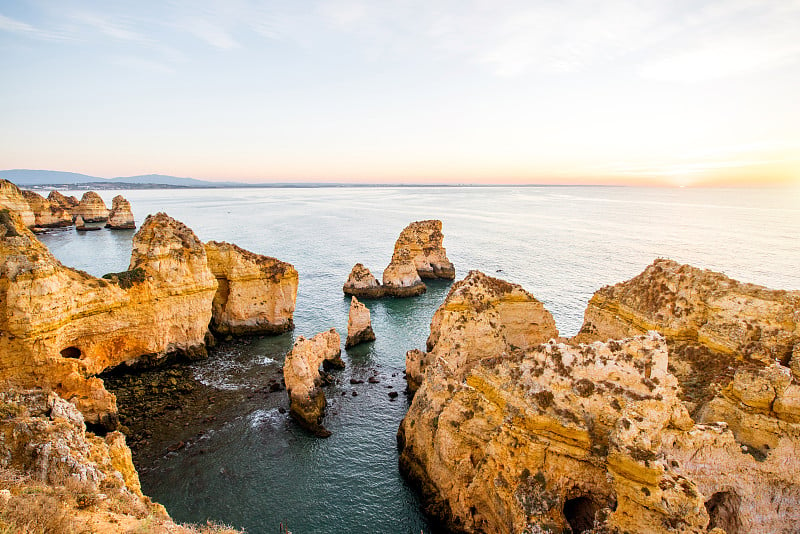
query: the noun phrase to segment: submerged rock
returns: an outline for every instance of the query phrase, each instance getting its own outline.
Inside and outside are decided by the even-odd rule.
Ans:
[[[68,209],[63,208],[57,204],[55,205],[49,200],[43,197],[36,192],[24,190],[22,192],[24,196],[35,216],[35,227],[47,228],[71,226],[73,223],[72,217]]]
[[[361,298],[378,298],[385,295],[385,291],[383,287],[380,283],[364,265],[357,263],[352,269],[343,287],[343,293]]]
[[[112,229],[135,229],[136,227],[133,215],[129,201],[120,195],[116,195],[112,200],[112,208],[108,215],[108,221],[105,227]]]
[[[320,333],[309,339],[301,336],[296,340],[284,363],[284,379],[290,402],[290,414],[299,424],[319,437],[328,437],[332,434],[321,424],[325,411],[326,401],[322,386],[324,381],[319,368],[322,364],[340,368],[345,365],[341,359],[340,337],[334,328],[327,332]]]
[[[348,348],[364,342],[374,341],[376,338],[371,325],[370,311],[365,305],[359,302],[354,295],[351,299],[351,303],[348,320],[347,337],[345,347]]]
[[[4,179],[0,179],[0,209],[5,209],[16,213],[20,218],[23,224],[28,227],[34,227],[36,220],[35,215],[23,194],[22,190],[14,184]]]
[[[268,334],[282,333],[294,328],[293,317],[298,287],[298,273],[291,264],[269,257],[250,252],[230,243],[211,241],[205,244],[209,266],[217,280],[218,286],[213,305],[212,329],[219,335]]]
[[[101,197],[95,191],[87,191],[82,197],[78,205],[71,209],[71,213],[74,217],[81,216],[85,222],[104,222],[108,219],[109,211]]]

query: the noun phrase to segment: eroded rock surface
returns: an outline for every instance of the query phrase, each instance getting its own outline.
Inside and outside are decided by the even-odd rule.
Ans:
[[[416,269],[415,263],[409,249],[407,248],[400,248],[395,250],[391,262],[386,268],[383,273],[383,287],[386,295],[400,297],[416,296],[425,292],[427,288],[421,279]]]
[[[82,197],[79,203],[71,209],[73,217],[81,216],[85,222],[104,222],[108,220],[109,211],[101,197],[95,191],[87,191]]]
[[[442,222],[438,220],[425,220],[411,223],[402,231],[395,244],[395,252],[403,248],[407,249],[418,273],[421,278],[430,278],[455,279],[454,267],[447,257],[443,243]]]
[[[108,220],[105,227],[112,229],[132,229],[136,228],[134,218],[129,201],[120,195],[116,195],[112,200],[112,207],[108,215]]]
[[[77,206],[79,202],[75,196],[66,196],[56,190],[52,190],[47,197],[51,204],[68,210]]]
[[[35,215],[25,198],[21,189],[11,182],[4,179],[0,179],[0,209],[6,209],[16,213],[21,219],[24,225],[28,227],[34,227],[36,220]]]
[[[351,305],[349,311],[347,333],[347,337],[345,347],[348,348],[364,342],[374,341],[376,337],[371,326],[371,318],[369,309],[354,296],[351,299]]]
[[[352,269],[343,287],[344,294],[355,296],[361,298],[378,298],[385,295],[385,290],[381,284],[363,264],[357,263]]]
[[[68,209],[63,208],[47,199],[35,192],[24,190],[22,192],[24,197],[34,214],[36,227],[45,228],[72,226],[73,221],[72,217]]]
[[[290,414],[299,424],[320,437],[327,437],[331,434],[322,424],[326,403],[324,392],[321,387],[326,381],[326,377],[320,371],[320,366],[343,368],[344,364],[341,358],[341,339],[335,328],[329,331],[320,333],[309,339],[302,336],[298,337],[284,363],[284,379],[290,402]]]
[[[285,332],[294,328],[293,317],[298,287],[298,273],[292,265],[274,258],[252,253],[230,243],[211,241],[205,244],[209,266],[218,283],[218,288],[214,298],[212,328],[217,333],[223,335],[231,334],[235,335],[267,333],[272,334]]]

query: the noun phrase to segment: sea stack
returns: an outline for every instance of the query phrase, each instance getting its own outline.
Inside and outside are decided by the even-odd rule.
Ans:
[[[70,210],[78,205],[79,201],[75,196],[66,196],[55,190],[54,190],[49,193],[48,198],[52,205],[60,207],[64,209]]]
[[[22,190],[14,184],[4,179],[0,179],[0,209],[6,209],[16,213],[20,218],[23,224],[28,227],[35,227],[36,218],[34,213],[24,196]]]
[[[455,278],[455,270],[453,265],[446,256],[446,251],[443,244],[442,222],[438,220],[426,220],[413,222],[403,229],[395,244],[395,252],[405,248],[410,256],[420,277],[424,279],[447,279],[451,280]]]
[[[361,298],[378,298],[385,295],[385,290],[381,284],[363,264],[357,263],[352,269],[349,276],[343,287],[343,293]]]
[[[42,228],[49,228],[71,226],[73,223],[72,217],[69,210],[63,208],[58,205],[54,205],[47,199],[33,191],[23,190],[22,192],[24,196],[35,216],[35,227]]]
[[[211,241],[205,244],[209,266],[219,284],[214,298],[211,328],[216,334],[227,335],[278,334],[294,328],[293,318],[298,288],[298,273],[292,265],[274,258],[253,253],[230,243]]]
[[[112,207],[109,213],[107,222],[105,226],[106,228],[115,229],[135,229],[136,227],[133,215],[129,201],[120,195],[116,195],[112,200]]]
[[[351,297],[351,305],[349,311],[347,337],[345,347],[348,348],[364,342],[374,341],[376,337],[371,326],[370,310],[354,296]]]
[[[325,396],[321,386],[326,382],[320,371],[320,366],[339,368],[345,367],[341,357],[340,337],[334,328],[327,332],[320,333],[309,339],[301,336],[296,340],[284,363],[284,379],[290,401],[290,414],[299,424],[319,437],[329,437],[331,433],[322,424],[326,403]]]
[[[421,279],[417,271],[413,258],[409,249],[402,247],[395,250],[391,262],[386,268],[383,273],[383,285],[385,294],[396,297],[406,297],[419,295],[425,292],[427,288]]]
[[[85,222],[105,222],[108,218],[109,212],[102,198],[95,191],[87,191],[82,197],[79,203],[71,211],[73,217],[81,216]]]

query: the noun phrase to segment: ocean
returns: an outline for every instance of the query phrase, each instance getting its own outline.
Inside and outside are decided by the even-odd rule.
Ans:
[[[630,279],[660,256],[722,272],[735,279],[778,289],[800,289],[800,189],[722,189],[543,186],[539,187],[355,187],[99,191],[108,205],[117,193],[129,199],[138,225],[148,213],[163,211],[190,226],[202,240],[232,241],[245,249],[293,263],[300,275],[294,332],[225,343],[211,350],[209,360],[186,365],[209,399],[200,420],[197,407],[178,409],[175,415],[153,416],[160,436],[139,448],[134,458],[145,493],[164,505],[175,520],[182,522],[220,521],[256,534],[278,531],[280,524],[295,533],[428,533],[437,531],[420,510],[418,498],[398,474],[395,433],[409,403],[402,393],[405,351],[424,347],[432,316],[445,297],[451,283],[435,280],[424,295],[406,299],[363,300],[370,310],[377,341],[342,352],[347,367],[326,392],[329,402],[325,425],[334,434],[326,440],[314,438],[295,426],[281,408],[289,407],[285,393],[262,394],[269,380],[280,376],[280,366],[294,339],[334,328],[345,336],[349,302],[340,289],[355,262],[364,263],[378,279],[391,257],[395,239],[411,220],[442,219],[445,246],[460,280],[472,269],[520,284],[548,307],[564,337],[578,333],[588,299],[600,287]],[[132,231],[76,232],[72,229],[39,236],[62,263],[98,276],[128,269]],[[169,441],[184,444],[176,451],[163,448]],[[365,379],[364,384],[350,384],[350,378]],[[402,392],[396,400],[388,398],[391,391]],[[380,383],[366,382],[373,375]]]

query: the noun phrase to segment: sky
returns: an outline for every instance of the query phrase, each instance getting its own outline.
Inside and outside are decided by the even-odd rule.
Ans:
[[[670,185],[675,186],[800,184],[800,0],[651,1],[435,0],[138,1],[0,0],[0,169],[52,169],[109,177],[157,173],[206,179],[254,182],[529,183]]]

